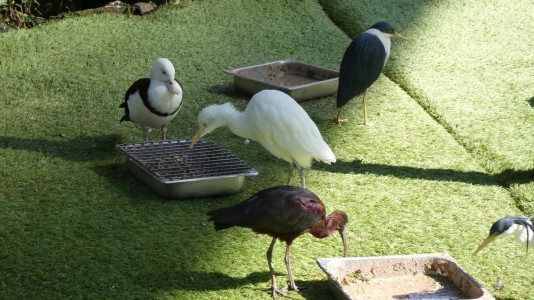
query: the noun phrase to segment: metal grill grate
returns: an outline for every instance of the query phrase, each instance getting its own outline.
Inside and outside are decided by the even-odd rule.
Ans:
[[[251,167],[240,160],[227,151],[210,141],[205,139],[198,140],[193,149],[189,150],[190,139],[183,140],[145,143],[139,144],[125,144],[116,146],[126,157],[132,160],[142,168],[149,172],[159,180],[163,182],[196,179],[210,177],[218,177],[228,175],[239,175],[251,172],[255,172]]]

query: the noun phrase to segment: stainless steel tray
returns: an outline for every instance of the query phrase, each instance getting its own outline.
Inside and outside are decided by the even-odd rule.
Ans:
[[[325,96],[335,93],[338,87],[338,73],[339,72],[287,59],[251,66],[223,71],[226,73],[234,76],[234,85],[237,90],[246,94],[252,95],[264,89],[276,89],[286,93],[299,102],[302,101]]]
[[[492,295],[485,289],[452,258],[447,254],[434,253],[436,254],[425,254],[371,257],[325,258],[317,258],[317,263],[327,275],[330,287],[334,292],[337,299],[495,299]]]
[[[240,191],[244,185],[245,177],[258,175],[257,171],[211,141],[202,139],[196,143],[194,149],[189,149],[190,139],[181,140],[117,145],[116,149],[126,157],[126,167],[134,175],[160,196],[168,198],[192,198],[232,194]]]

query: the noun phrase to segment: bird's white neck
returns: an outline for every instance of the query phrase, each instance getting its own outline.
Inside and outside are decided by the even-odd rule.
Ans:
[[[241,137],[245,138],[252,139],[252,135],[249,126],[247,125],[244,113],[238,110],[232,105],[226,105],[226,104],[222,106],[220,113],[221,113],[221,119],[223,119],[225,123],[233,133]]]
[[[381,40],[381,41],[384,46],[386,54],[386,57],[384,61],[384,67],[390,55],[390,49],[391,41],[390,36],[386,33],[384,33],[377,29],[373,28],[369,29],[365,32],[376,36]]]
[[[528,241],[529,246],[534,246],[534,232],[529,228],[525,228],[527,227],[517,224],[513,224],[509,229],[502,234],[503,237],[508,236],[513,236],[516,240],[518,242],[523,244],[527,244]]]

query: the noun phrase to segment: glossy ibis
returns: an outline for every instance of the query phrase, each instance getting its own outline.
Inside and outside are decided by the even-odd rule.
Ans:
[[[264,90],[255,94],[251,99],[244,112],[239,112],[230,102],[221,105],[215,104],[204,108],[199,114],[197,120],[199,128],[192,140],[190,148],[203,136],[222,126],[228,126],[231,131],[238,136],[257,141],[273,155],[290,163],[288,185],[292,179],[293,168],[297,169],[301,178],[301,187],[305,187],[304,169],[310,167],[313,159],[329,164],[336,161],[335,155],[323,139],[316,125],[301,106],[290,96],[280,91],[274,90]]]
[[[320,239],[330,236],[336,231],[340,232],[344,247],[344,256],[348,256],[348,245],[345,230],[348,220],[347,215],[341,211],[334,211],[326,217],[324,205],[317,195],[307,189],[291,186],[276,186],[260,191],[241,203],[232,206],[210,211],[207,214],[213,222],[216,230],[220,230],[236,226],[249,228],[258,233],[270,235],[272,240],[267,252],[267,257],[272,283],[272,296],[275,297],[277,293],[284,295],[283,291],[277,288],[272,261],[272,252],[277,239],[286,242],[285,261],[289,278],[289,288],[299,291],[294,281],[290,265],[290,248],[293,240],[305,233],[309,233]]]
[[[495,222],[491,227],[490,231],[488,236],[476,250],[473,254],[476,254],[486,246],[490,243],[496,239],[503,238],[509,236],[514,237],[517,242],[521,243],[526,245],[527,252],[528,254],[528,247],[534,245],[534,227],[530,218],[524,217],[504,217]]]
[[[150,73],[150,78],[143,78],[139,79],[132,84],[126,92],[124,102],[119,106],[125,109],[125,114],[120,121],[131,121],[141,125],[143,132],[144,143],[148,141],[148,128],[161,128],[162,136],[162,140],[166,140],[167,131],[167,127],[170,121],[176,116],[182,105],[183,95],[182,88],[179,82],[174,78],[175,74],[175,69],[171,62],[165,58],[158,58],[152,65]]]
[[[387,22],[378,22],[360,35],[354,38],[346,50],[343,57],[340,67],[339,80],[339,84],[337,96],[337,106],[339,110],[335,120],[339,124],[346,120],[341,120],[340,116],[343,106],[356,96],[363,94],[364,118],[364,125],[368,125],[366,102],[366,91],[378,78],[386,64],[390,54],[390,38],[394,37],[407,40],[407,38],[395,31],[393,27]]]

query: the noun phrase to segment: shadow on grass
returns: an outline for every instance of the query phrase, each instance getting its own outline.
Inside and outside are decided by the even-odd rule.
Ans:
[[[51,137],[50,139],[38,138],[24,138],[0,136],[0,148],[38,152],[48,156],[57,157],[73,161],[83,161],[100,160],[109,158],[115,154],[114,146],[120,142],[120,136],[115,134],[110,135],[94,136],[81,136],[73,138]]]
[[[219,272],[204,272],[183,270],[185,271],[171,272],[166,272],[158,274],[152,274],[141,276],[138,281],[148,288],[161,289],[173,289],[195,291],[215,291],[236,288],[240,286],[251,284],[254,285],[261,282],[265,282],[270,280],[270,275],[268,271],[262,272],[253,272],[242,278],[235,278]]]
[[[496,185],[508,187],[512,184],[520,184],[530,182],[534,180],[534,170],[506,170],[498,174],[488,174],[480,172],[469,172],[446,169],[431,169],[406,166],[397,166],[378,164],[367,164],[357,160],[352,162],[342,161],[338,161],[332,165],[320,164],[315,164],[313,168],[330,172],[338,173],[372,174],[384,176],[394,176],[399,178],[418,179],[438,181],[444,181],[461,182],[479,185]]]
[[[534,96],[532,97],[531,98],[527,100],[530,106],[534,108]]]
[[[270,288],[270,273],[267,271],[257,272],[253,272],[244,277],[232,277],[219,272],[180,271],[178,272],[166,272],[158,274],[153,274],[141,276],[138,281],[148,288],[162,290],[212,291],[216,291],[231,289],[235,289],[241,286],[250,285],[254,286],[260,283],[267,283]],[[334,299],[333,293],[329,290],[327,281],[300,281],[296,281],[297,286],[301,288],[300,292],[289,291],[288,295],[298,294],[306,299]],[[283,273],[276,273],[278,287],[283,288],[287,286],[287,274]],[[255,286],[250,289],[258,290],[265,293],[266,297],[270,296],[271,288],[263,289],[259,289]]]
[[[210,86],[207,90],[208,92],[214,94],[223,95],[231,98],[237,100],[244,100],[248,101],[252,96],[241,93],[237,91],[233,85],[223,84],[218,84]]]

